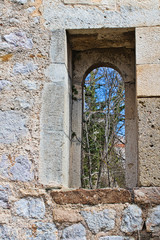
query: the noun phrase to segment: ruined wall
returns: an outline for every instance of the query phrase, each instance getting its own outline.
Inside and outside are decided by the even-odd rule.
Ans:
[[[68,186],[69,178],[70,114],[71,80],[72,76],[71,51],[66,42],[66,30],[75,31],[81,29],[83,34],[83,29],[118,28],[136,28],[136,57],[138,126],[139,186],[160,186],[160,180],[159,173],[160,169],[159,160],[160,120],[159,116],[160,102],[160,70],[159,63],[160,21],[159,0],[132,1],[128,0],[43,0],[0,0],[0,7],[0,112],[0,239],[12,240],[43,239],[53,240],[62,239],[92,240],[97,239],[103,240],[126,239],[159,239],[160,209],[159,188],[148,188],[131,191],[124,190],[118,191],[111,190],[99,193],[92,191],[90,201],[83,198],[84,192],[74,195],[73,190],[68,194],[60,190],[60,194],[52,189],[59,188],[63,185]],[[86,194],[86,199],[90,198]]]

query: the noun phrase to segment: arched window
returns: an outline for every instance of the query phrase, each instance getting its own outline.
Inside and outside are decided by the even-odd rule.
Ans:
[[[98,67],[90,72],[85,79],[83,89],[83,109],[82,132],[82,167],[81,171],[82,187],[91,189],[95,188],[114,187],[125,187],[125,87],[121,76],[115,69],[108,67]]]

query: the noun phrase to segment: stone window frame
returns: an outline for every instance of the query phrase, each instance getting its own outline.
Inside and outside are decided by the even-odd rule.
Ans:
[[[72,142],[71,135],[72,131],[76,132],[77,136],[81,139],[82,121],[82,83],[86,75],[94,68],[100,66],[105,66],[112,67],[120,73],[125,83],[126,109],[126,145],[126,187],[132,188],[137,186],[137,124],[136,101],[135,67],[135,49],[123,48],[92,49],[83,51],[74,51],[71,46],[65,29],[53,30],[52,34],[50,54],[51,58],[51,63],[48,67],[45,73],[50,80],[50,82],[45,85],[42,96],[41,127],[40,156],[40,168],[39,172],[40,182],[49,187],[58,188],[64,187],[79,188],[81,185],[81,176],[80,172],[81,168],[81,148],[78,142]],[[73,83],[79,91],[78,101],[72,103],[72,87]]]

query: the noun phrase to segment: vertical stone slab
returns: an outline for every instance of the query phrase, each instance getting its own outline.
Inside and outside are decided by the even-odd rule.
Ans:
[[[135,82],[131,81],[133,82],[125,83],[125,139],[126,137],[125,149],[126,169],[125,168],[126,175],[125,173],[126,179],[126,187],[131,188],[138,186],[137,185],[137,125],[136,110],[136,106],[135,101],[136,103],[136,97]]]
[[[160,147],[159,149],[160,135],[159,129],[160,123],[160,104],[159,100],[160,94],[160,46],[159,48],[160,40],[160,27],[146,27],[142,28],[136,28],[136,52],[137,86],[137,90],[138,120],[138,135],[139,133],[138,141],[139,163],[139,186],[159,186],[160,182],[159,174],[160,170],[160,164],[159,166],[160,158]]]
[[[70,129],[69,125],[70,119],[70,79],[68,75],[67,64],[67,42],[66,33],[63,29],[61,30],[56,30],[52,32],[52,36],[50,54],[52,64],[46,69],[45,75],[50,79],[50,82],[45,84],[44,87],[42,97],[41,122],[41,131],[40,154],[40,182],[46,185],[54,186],[61,185],[68,187],[69,177],[69,159],[70,137]]]
[[[82,86],[80,85],[74,85],[75,89],[78,91],[78,95],[74,95],[74,92],[73,95],[72,113],[72,139],[71,148],[70,167],[70,187],[74,188],[75,186],[76,188],[81,186],[81,159],[82,161],[81,152],[82,130]]]

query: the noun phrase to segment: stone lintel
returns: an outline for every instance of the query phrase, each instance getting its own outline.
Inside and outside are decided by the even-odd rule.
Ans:
[[[89,205],[106,204],[125,203],[130,203],[131,201],[131,194],[128,190],[122,189],[107,189],[109,188],[105,189],[88,190],[84,189],[78,189],[70,191],[53,191],[52,190],[51,195],[53,199],[56,203],[61,205],[68,204],[84,204]]]
[[[134,191],[134,200],[136,204],[147,205],[153,204],[153,205],[155,204],[156,205],[160,204],[160,187],[147,187],[143,188],[137,188],[139,189],[135,188]]]

